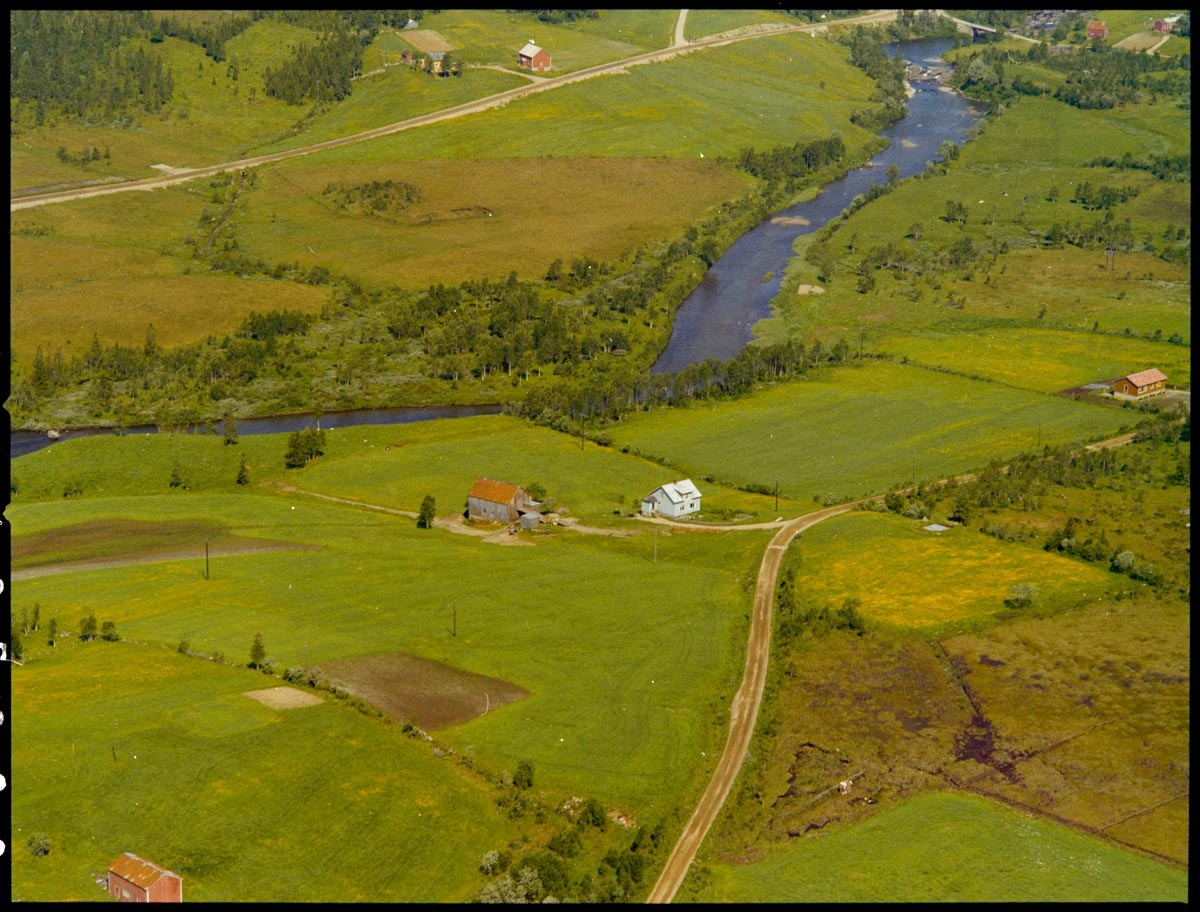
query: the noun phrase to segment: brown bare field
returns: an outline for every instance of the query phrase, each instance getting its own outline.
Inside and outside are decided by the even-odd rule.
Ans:
[[[245,696],[249,697],[273,709],[296,709],[319,704],[325,701],[316,695],[287,686],[269,688],[245,692]]]
[[[305,548],[293,543],[232,535],[221,524],[183,521],[157,522],[117,519],[110,519],[72,525],[16,537],[11,542],[12,579],[23,579],[80,569],[116,566],[134,563],[188,559],[204,560],[206,543],[211,556],[219,556]]]
[[[329,680],[341,685],[350,693],[399,721],[413,723],[425,730],[435,730],[461,723],[528,696],[528,691],[508,682],[468,672],[437,662],[402,653],[383,653],[323,663],[321,669]]]

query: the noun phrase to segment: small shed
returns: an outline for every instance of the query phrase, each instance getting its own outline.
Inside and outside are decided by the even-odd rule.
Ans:
[[[1106,22],[1101,20],[1090,20],[1087,25],[1086,37],[1090,40],[1095,39],[1107,39],[1108,35],[1108,30]]]
[[[1112,392],[1115,397],[1125,399],[1139,399],[1165,391],[1167,378],[1159,369],[1152,368],[1147,370],[1131,374],[1118,379],[1113,382]]]
[[[182,880],[180,876],[138,856],[127,852],[117,859],[108,868],[108,894],[122,902],[182,902]]]
[[[518,63],[519,67],[537,72],[542,72],[551,69],[551,58],[548,52],[536,45],[531,41],[524,46],[518,53]]]
[[[672,518],[677,518],[698,512],[701,504],[701,494],[689,478],[662,485],[642,499],[641,512],[645,515],[660,515]]]
[[[525,490],[517,485],[485,478],[478,478],[470,491],[468,497],[468,518],[494,522],[510,523],[517,522],[522,512],[533,509],[537,506]]]

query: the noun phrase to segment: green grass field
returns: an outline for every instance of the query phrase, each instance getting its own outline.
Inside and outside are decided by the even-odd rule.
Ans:
[[[695,870],[684,887],[688,901],[710,903],[817,902],[1187,902],[1187,874],[1164,867],[1066,828],[974,797],[952,794],[929,794],[910,800],[852,828],[808,839],[760,863],[743,866],[708,864]]]
[[[817,497],[854,498],[885,491],[896,485],[947,478],[1017,452],[1109,436],[1131,421],[1130,414],[899,364],[865,363],[851,367],[812,373],[807,380],[778,385],[744,401],[692,403],[686,407],[636,414],[605,430],[615,445],[677,466],[683,474],[732,484],[764,486],[801,502]]]
[[[183,876],[186,902],[292,901],[468,901],[477,889],[473,859],[514,839],[518,829],[496,806],[491,791],[456,762],[431,760],[430,745],[328,699],[320,706],[272,711],[243,693],[278,683],[251,671],[223,667],[155,646],[63,642],[13,674],[13,761],[22,785],[12,791],[12,901],[102,901],[107,895],[92,879],[127,850],[160,862]],[[25,851],[26,841],[37,832],[48,835],[50,854],[37,858]]]

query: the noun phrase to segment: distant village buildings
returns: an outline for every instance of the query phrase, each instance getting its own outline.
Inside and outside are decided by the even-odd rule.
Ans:
[[[180,876],[138,856],[127,852],[113,862],[109,867],[107,885],[109,895],[123,902],[182,902],[182,880]]]
[[[670,518],[678,518],[698,512],[701,505],[701,494],[689,478],[671,483],[665,484],[656,489],[642,499],[641,512],[645,515],[659,515]]]
[[[518,64],[520,68],[527,69],[537,72],[543,72],[551,69],[551,58],[548,52],[529,41],[518,53]]]

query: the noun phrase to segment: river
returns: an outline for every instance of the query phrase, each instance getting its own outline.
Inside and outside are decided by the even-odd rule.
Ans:
[[[885,184],[888,167],[895,163],[901,179],[921,173],[929,162],[940,160],[938,150],[946,139],[960,146],[987,109],[932,79],[913,81],[907,116],[881,133],[891,144],[867,163],[827,185],[816,197],[781,211],[741,236],[709,269],[698,286],[677,310],[670,340],[651,369],[655,373],[673,372],[710,358],[724,360],[734,356],[753,339],[752,328],[756,322],[770,316],[770,302],[779,292],[783,273],[791,257],[795,239],[818,230],[831,219],[839,216],[855,197],[868,191],[872,184]],[[888,52],[924,68],[946,66],[941,56],[953,43],[948,39],[921,39],[892,45]]]
[[[841,213],[855,197],[867,191],[872,183],[885,183],[888,166],[896,163],[901,178],[913,176],[934,160],[943,141],[965,142],[970,129],[986,109],[931,79],[913,82],[907,116],[881,133],[891,145],[867,163],[826,186],[816,197],[788,208],[761,223],[741,238],[709,269],[700,284],[678,309],[670,341],[651,369],[655,373],[671,372],[710,358],[729,359],[753,339],[752,325],[770,315],[770,301],[776,296],[796,238],[816,230]],[[365,409],[325,413],[319,424],[324,428],[389,424],[498,413],[500,405],[469,405],[421,408]],[[940,55],[953,44],[949,39],[923,39],[895,44],[888,51],[924,68],[945,65]],[[291,432],[314,424],[311,414],[238,420],[238,434]],[[43,433],[31,431],[10,432],[10,459],[36,451],[55,442]],[[136,434],[157,432],[153,425],[122,429],[92,428],[66,430],[59,439],[110,433]],[[191,430],[202,432],[208,425],[200,425]]]

